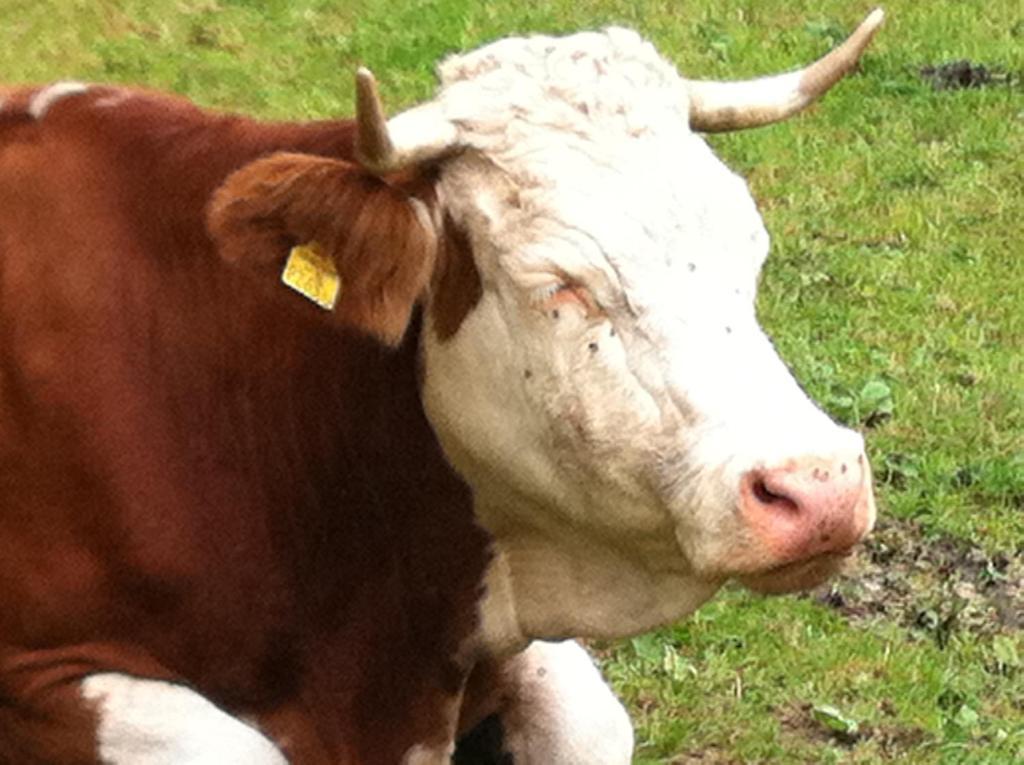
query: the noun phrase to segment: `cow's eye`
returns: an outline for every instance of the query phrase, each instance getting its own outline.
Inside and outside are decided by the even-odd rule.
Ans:
[[[561,282],[555,282],[536,289],[532,296],[531,303],[546,313],[556,312],[564,308],[574,307],[580,310],[589,317],[598,314],[600,310],[592,295],[588,289],[580,284]]]

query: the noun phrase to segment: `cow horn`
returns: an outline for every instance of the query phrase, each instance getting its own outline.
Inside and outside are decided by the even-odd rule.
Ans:
[[[745,81],[729,82],[703,81],[687,81],[690,104],[690,125],[695,130],[703,132],[723,132],[761,126],[783,120],[802,110],[819,98],[854,67],[884,19],[882,8],[875,8],[845,42],[806,68],[784,74]]]
[[[411,109],[387,120],[380,98],[375,77],[367,68],[359,67],[356,76],[356,119],[355,156],[366,168],[378,174],[390,173],[420,162],[436,158],[452,151],[457,145],[458,133],[454,124],[443,116],[437,103],[428,103]]]

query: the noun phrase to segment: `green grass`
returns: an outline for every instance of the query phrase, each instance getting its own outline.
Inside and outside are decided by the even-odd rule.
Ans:
[[[1020,704],[1024,690],[1019,673],[1011,678],[999,673],[993,646],[969,637],[957,637],[943,650],[927,635],[878,621],[868,629],[851,629],[840,618],[807,601],[776,602],[729,592],[680,625],[612,648],[605,672],[620,687],[624,687],[646,723],[640,735],[641,763],[673,762],[673,756],[704,753],[711,762],[889,762],[899,757],[899,762],[1016,762],[1024,744]],[[827,726],[814,720],[813,707],[833,706],[867,735],[853,747],[830,738]]]
[[[917,522],[926,540],[968,540],[993,555],[1024,556],[1024,87],[935,92],[917,73],[919,66],[966,58],[1009,72],[1024,73],[1024,7],[1016,0],[958,2],[895,0],[886,4],[889,19],[859,72],[800,119],[762,130],[713,138],[720,155],[749,179],[775,243],[762,283],[760,310],[763,321],[806,388],[836,416],[867,431],[883,514]],[[395,109],[431,95],[433,63],[446,52],[517,32],[561,32],[621,22],[639,29],[690,76],[735,77],[788,69],[823,52],[870,8],[837,0],[565,0],[504,4],[457,0],[220,0],[1,0],[0,71],[6,81],[113,80],[175,90],[205,105],[298,119],[351,113],[353,68],[363,62],[377,71],[387,103]],[[1008,629],[955,630],[947,639],[882,618],[852,623],[804,598],[761,599],[732,590],[679,626],[603,649],[607,674],[630,705],[638,728],[638,762],[817,762],[1010,763],[1024,760],[1024,638]],[[812,710],[830,704],[869,734],[844,744]]]

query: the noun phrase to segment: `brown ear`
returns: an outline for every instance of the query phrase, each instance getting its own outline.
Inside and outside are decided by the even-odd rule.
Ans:
[[[208,228],[225,260],[280,275],[292,247],[316,242],[335,266],[341,280],[341,291],[331,315],[335,320],[368,333],[393,346],[401,340],[415,304],[426,289],[433,272],[436,255],[435,236],[418,200],[353,164],[316,156],[282,153],[252,162],[231,175],[214,195],[208,209]],[[309,311],[321,310],[309,302]]]

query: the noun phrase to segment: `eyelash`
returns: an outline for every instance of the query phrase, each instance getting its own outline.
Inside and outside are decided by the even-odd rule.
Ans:
[[[542,306],[548,303],[558,295],[571,289],[569,285],[565,283],[552,283],[539,288],[534,291],[531,302],[535,305]]]
[[[545,311],[556,309],[559,305],[574,302],[580,306],[588,317],[600,314],[600,309],[590,292],[583,285],[556,282],[539,288],[534,291],[530,301],[535,305]]]

